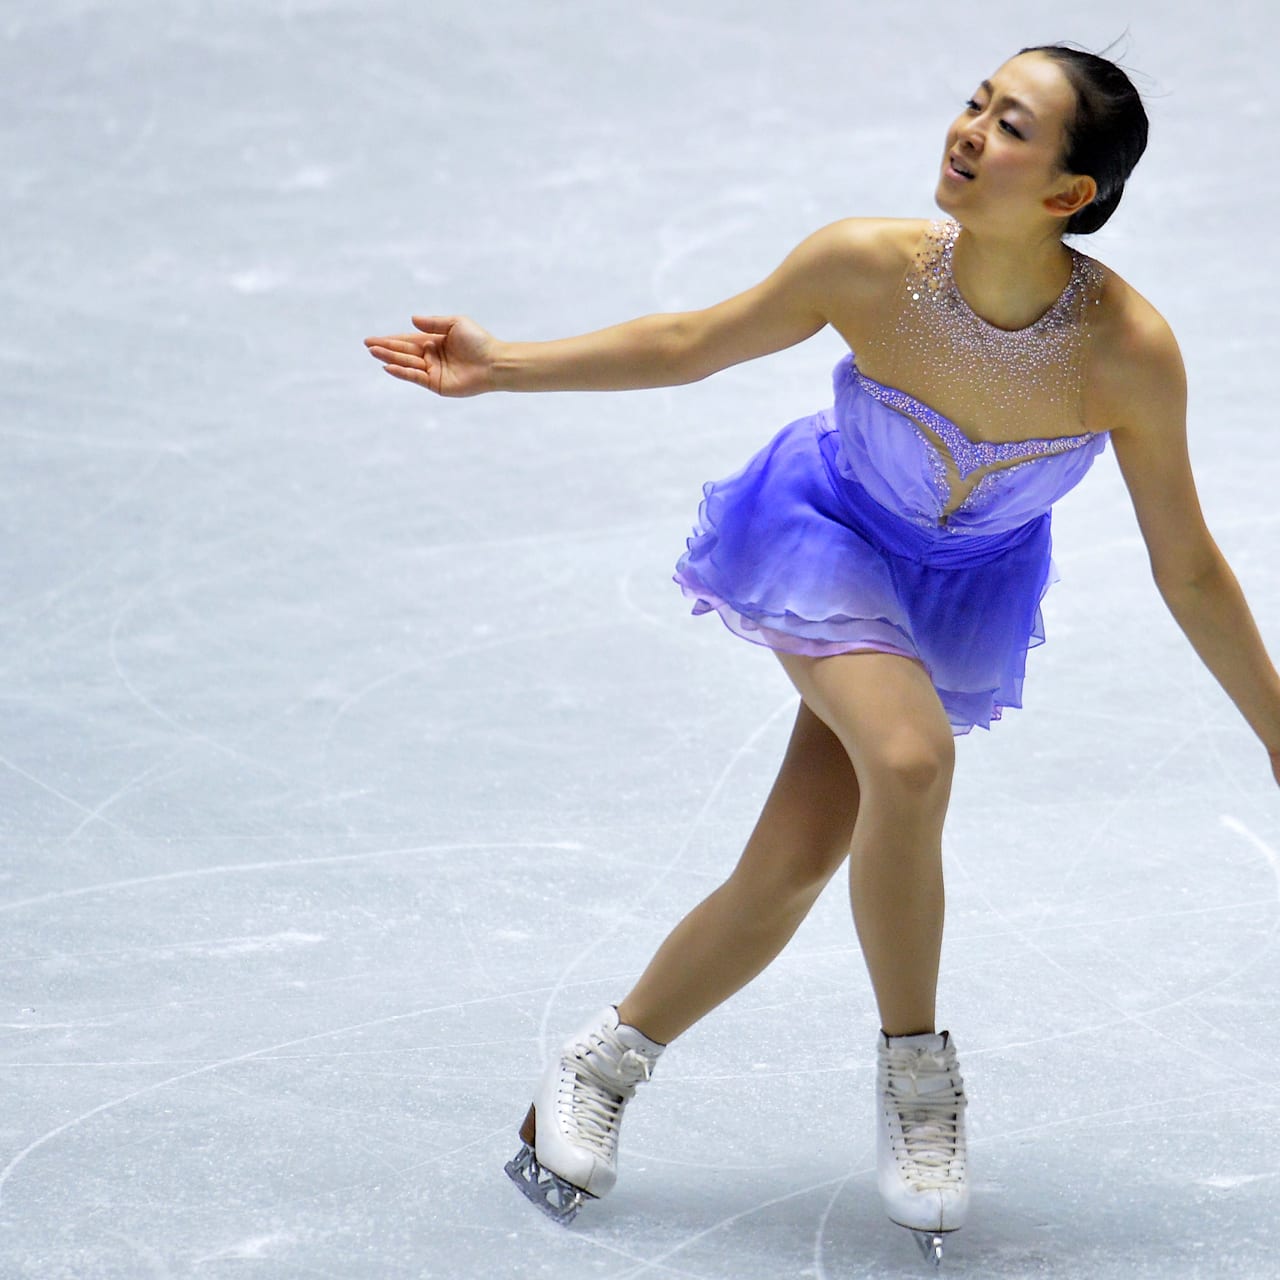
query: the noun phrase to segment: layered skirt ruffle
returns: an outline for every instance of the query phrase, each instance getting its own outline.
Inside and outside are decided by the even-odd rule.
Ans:
[[[674,578],[694,603],[694,614],[715,611],[738,636],[782,652],[819,657],[863,651],[887,652],[919,661],[929,674],[956,734],[991,725],[1006,707],[1020,707],[1027,651],[1044,642],[1040,601],[1054,578],[1048,513],[1003,534],[950,533],[944,526],[913,522],[877,503],[849,471],[835,426],[821,413],[790,424],[733,476],[705,485],[697,523]]]

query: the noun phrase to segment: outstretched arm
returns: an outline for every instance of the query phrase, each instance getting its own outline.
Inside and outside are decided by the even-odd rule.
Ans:
[[[1269,752],[1273,772],[1280,783],[1280,682],[1240,587],[1205,524],[1194,485],[1187,448],[1185,374],[1175,339],[1162,318],[1144,305],[1107,359],[1116,376],[1113,445],[1150,557],[1154,580],[1171,612],[1200,657],[1242,713]]]
[[[493,390],[530,391],[615,390],[677,385],[702,379],[721,369],[791,346],[817,333],[828,321],[833,290],[857,288],[861,245],[868,235],[856,222],[848,221],[825,227],[801,243],[768,278],[745,292],[704,310],[651,315],[577,337],[543,342],[502,342],[464,317],[413,317],[417,333],[366,339],[366,346],[390,374],[443,395],[471,395]]]

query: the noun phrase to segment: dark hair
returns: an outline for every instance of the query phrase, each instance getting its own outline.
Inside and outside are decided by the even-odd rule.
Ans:
[[[1068,219],[1063,234],[1088,234],[1104,225],[1120,202],[1126,181],[1145,149],[1148,136],[1148,119],[1139,93],[1124,70],[1109,59],[1062,43],[1022,49],[1020,53],[1040,53],[1057,62],[1074,90],[1077,102],[1075,115],[1068,125],[1063,167],[1070,173],[1093,177],[1099,189],[1095,199]]]

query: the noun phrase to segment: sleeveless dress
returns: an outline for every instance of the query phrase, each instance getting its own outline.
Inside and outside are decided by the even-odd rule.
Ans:
[[[932,385],[953,402],[1004,427],[1033,415],[1050,421],[1052,435],[985,441],[909,393],[864,375],[852,352],[834,368],[834,406],[789,424],[735,475],[705,485],[698,520],[674,575],[698,614],[715,611],[737,635],[779,651],[818,657],[871,650],[919,660],[929,674],[956,735],[998,719],[1005,707],[1020,707],[1026,652],[1044,641],[1040,601],[1057,576],[1051,558],[1050,507],[1082,478],[1105,445],[1105,433],[1060,434],[1064,425],[1080,426],[1090,309],[1096,304],[1103,274],[1094,261],[1074,252],[1071,279],[1055,304],[1031,327],[1010,333],[990,326],[972,312],[954,284],[950,259],[960,228],[946,221],[931,225],[904,281],[901,306],[873,355],[893,355],[913,388]]]

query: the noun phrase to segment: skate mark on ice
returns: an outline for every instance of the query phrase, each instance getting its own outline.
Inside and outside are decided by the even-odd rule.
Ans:
[[[683,629],[683,618],[680,626],[664,617],[658,616],[641,607],[635,599],[632,592],[632,583],[636,574],[636,569],[629,569],[618,577],[616,584],[619,600],[625,610],[655,630],[674,633]]]
[[[663,1267],[667,1260],[708,1237],[751,1216],[792,1200],[799,1199],[831,1187],[842,1188],[851,1180],[874,1172],[874,1168],[868,1167],[806,1185],[763,1200],[726,1216],[691,1234],[630,1270],[619,1273],[612,1280],[628,1280]]]
[[[125,669],[120,657],[120,634],[128,617],[142,601],[162,584],[177,577],[176,573],[168,570],[144,584],[119,607],[110,629],[107,648],[112,667],[121,684],[136,702],[162,723],[176,731],[183,744],[198,743],[242,765],[246,765],[260,773],[296,785],[303,785],[305,780],[296,778],[269,761],[259,759],[237,748],[227,745],[188,725],[184,725],[147,696],[135,685]]]
[[[120,1241],[133,1251],[139,1262],[146,1265],[148,1274],[156,1280],[173,1280],[173,1273],[159,1253],[145,1242],[118,1230],[106,1229],[105,1234]],[[140,1280],[142,1273],[138,1272]]]
[[[643,1243],[630,1249],[598,1235],[589,1235],[580,1229],[569,1233],[572,1239],[583,1244],[589,1244],[592,1250],[598,1253],[606,1253],[636,1267],[645,1265],[646,1260],[639,1251],[646,1247]],[[710,1280],[705,1270],[690,1271],[671,1264],[662,1264],[657,1268],[665,1280]],[[554,1232],[558,1238],[566,1234],[566,1227],[547,1224],[547,1229]],[[608,1273],[612,1280],[616,1280],[633,1273],[612,1270]]]
[[[1221,1099],[1221,1090],[1201,1090],[1192,1094],[1163,1097],[1154,1101],[1073,1113],[1067,1116],[999,1132],[992,1132],[970,1142],[985,1147],[1027,1137],[1041,1136],[1050,1131],[1082,1126],[1103,1127],[1096,1122],[1112,1122],[1108,1128],[1141,1122],[1148,1123],[1154,1118],[1176,1117],[1192,1114],[1210,1116],[1225,1109],[1202,1106]],[[1257,1115],[1257,1102],[1224,1110],[1225,1114]],[[1258,1176],[1265,1177],[1280,1176],[1278,1172]]]
[[[683,294],[681,289],[668,289],[668,280],[678,275],[690,260],[703,256],[711,248],[722,245],[734,235],[751,229],[762,215],[766,200],[761,191],[750,188],[737,188],[721,192],[677,213],[669,213],[661,219],[658,228],[658,242],[661,247],[650,270],[649,287],[654,297],[661,300],[661,310],[683,310]],[[717,38],[723,38],[723,31],[717,31]]]
[[[814,1235],[813,1250],[813,1268],[815,1280],[828,1280],[824,1259],[824,1238],[830,1218],[835,1206],[848,1184],[857,1175],[850,1173],[837,1184],[819,1218]]]
[[[971,884],[992,913],[1004,923],[1018,941],[1086,994],[1101,1007],[1111,1010],[1116,1019],[1045,1038],[1038,1043],[1102,1028],[1136,1025],[1174,1046],[1179,1052],[1196,1058],[1220,1070],[1226,1069],[1256,1085],[1271,1089],[1274,1082],[1251,1074],[1234,1061],[1226,1063],[1211,1053],[1203,1051],[1167,1032],[1160,1023],[1159,1016],[1196,1000],[1241,976],[1258,963],[1273,947],[1280,932],[1280,911],[1276,916],[1270,933],[1254,953],[1235,968],[1215,980],[1163,1003],[1132,1011],[1120,1008],[1105,992],[1044,950],[1026,930],[1013,923],[990,898],[980,884],[971,879]],[[1275,880],[1275,900],[1280,904],[1280,856],[1236,818],[1223,814],[1222,824],[1251,843],[1265,857]],[[990,1046],[987,1052],[1006,1047]]]
[[[46,629],[34,625],[47,619],[56,606],[84,584],[110,578],[118,553],[109,551],[95,558],[81,563],[75,571],[58,582],[46,584],[25,596],[11,596],[0,610],[0,615],[9,618],[20,612],[32,646],[47,646],[49,639]],[[65,534],[83,534],[93,525],[101,522],[118,508],[148,480],[170,451],[160,449],[147,465],[117,488],[106,504],[83,517],[74,525],[61,531]],[[84,628],[80,625],[61,632],[58,638],[60,643]],[[23,611],[23,605],[34,606]]]
[[[123,829],[102,817],[108,809],[139,791],[145,789],[144,785],[152,781],[164,781],[182,774],[186,766],[175,768],[166,760],[154,764],[133,777],[113,793],[100,802],[82,818],[75,828],[64,837],[61,848],[66,849],[90,824],[100,821],[118,831]]]
[[[297,1046],[316,1043],[327,1039],[433,1016],[470,1007],[540,995],[547,989],[542,987],[524,991],[516,991],[439,1004],[317,1032],[222,1059],[147,1084],[99,1104],[44,1133],[14,1155],[0,1171],[0,1206],[4,1200],[4,1190],[9,1180],[31,1155],[89,1120],[132,1102],[180,1083],[248,1062],[270,1060],[269,1056]],[[503,1125],[502,1133],[508,1132],[510,1127]]]
[[[629,1144],[627,1150],[629,1163],[637,1163],[642,1159],[646,1162],[670,1167],[708,1172],[739,1173],[750,1173],[776,1168],[776,1160],[762,1160],[758,1162],[715,1162],[704,1160],[691,1160],[675,1158],[663,1152]],[[681,1076],[682,1083],[687,1078]]]
[[[87,821],[96,817],[95,810],[62,791],[55,786],[32,774],[7,758],[0,756],[0,765],[83,814]],[[125,829],[105,818],[100,820],[122,835],[130,835]]]
[[[288,1233],[277,1232],[272,1234],[249,1237],[239,1242],[195,1259],[192,1265],[199,1266],[212,1262],[235,1260],[263,1262],[270,1259],[273,1248],[280,1245],[290,1245],[295,1243],[295,1237]]]
[[[576,842],[513,841],[509,842],[486,841],[449,843],[347,854],[326,855],[315,858],[284,859],[242,864],[224,864],[186,869],[83,886],[0,903],[0,912],[101,893],[108,893],[183,880],[293,868],[312,868],[324,865],[423,856],[440,853],[477,852],[486,850],[533,849],[580,851],[583,846]]]
[[[1083,839],[1073,839],[1070,846],[1075,853],[1063,861],[1056,883],[1059,892],[1052,901],[1047,899],[1035,924],[1037,930],[1051,918],[1061,894],[1071,884],[1087,855],[1096,849],[1103,835],[1109,830],[1120,813],[1140,796],[1143,788],[1155,777],[1182,751],[1196,740],[1199,730],[1198,724],[1195,730],[1187,730],[1169,749],[1159,756],[1137,777],[1129,781],[1122,791],[1112,797],[1104,814],[1092,824]]]
[[[471,912],[463,905],[460,894],[446,874],[437,878],[436,885],[448,898],[451,919],[458,927],[475,971],[488,989],[496,993],[502,991],[502,984],[497,981],[485,962],[482,950],[477,943],[471,923]]]
[[[1209,983],[1176,999],[1141,1012],[1143,1017],[1150,1017],[1184,1005],[1237,979],[1255,966],[1273,949],[1280,934],[1280,910],[1276,911],[1268,934],[1255,951],[1235,968]],[[1238,819],[1230,815],[1220,815],[1220,821],[1223,826],[1257,850],[1265,860],[1274,880],[1274,902],[1280,908],[1280,855]],[[1209,1062],[1217,1062],[1215,1058],[1200,1051],[1190,1050],[1189,1046],[1183,1047]]]
[[[215,959],[265,953],[278,955],[287,950],[311,946],[328,940],[328,935],[304,932],[291,929],[268,934],[230,935],[151,944],[139,944],[114,948],[97,948],[81,951],[58,950],[44,953],[31,953],[9,958],[0,958],[0,966],[56,961],[118,959],[145,961],[190,956],[207,959]]]
[[[1141,912],[1105,917],[1094,917],[1085,921],[1036,924],[1037,933],[1042,936],[1058,933],[1072,933],[1083,929],[1157,921],[1187,919],[1199,916],[1223,915],[1255,909],[1260,905],[1256,899],[1243,899],[1235,902],[1198,907],[1173,908],[1159,911]],[[978,932],[964,932],[958,927],[949,934],[954,942],[974,943],[1004,939],[1010,936],[1004,929]],[[816,955],[838,955],[838,948],[829,948],[812,953]]]
[[[1280,1177],[1280,1171],[1271,1171],[1263,1174],[1233,1175],[1217,1175],[1198,1180],[1197,1185],[1216,1190],[1233,1190],[1239,1187],[1270,1180]]]
[[[1223,826],[1253,846],[1267,862],[1276,881],[1276,891],[1277,901],[1280,902],[1280,854],[1263,840],[1239,819],[1231,815],[1221,815],[1220,821]]]
[[[416,1172],[470,1151],[474,1148],[483,1147],[500,1139],[507,1140],[511,1132],[511,1123],[505,1119],[501,1126],[457,1146],[434,1154],[429,1157],[415,1161],[409,1165],[398,1167],[396,1171],[401,1176]]]
[[[686,829],[684,837],[659,872],[642,892],[628,899],[627,910],[632,912],[652,897],[682,860],[739,762],[770,729],[781,715],[794,710],[797,698],[791,695],[760,722],[733,751],[714,782],[698,812]],[[600,936],[589,943],[563,967],[544,1006],[539,1023],[538,1038],[540,1056],[545,1060],[550,1056],[549,1027],[556,998],[574,970],[607,940]]]
[[[580,622],[510,635],[477,638],[473,641],[433,655],[430,659],[418,661],[378,677],[351,694],[334,710],[322,736],[325,746],[330,745],[340,723],[362,702],[382,688],[425,671],[433,670],[450,661],[516,645],[525,646],[531,642],[585,634],[591,631],[606,631],[616,627],[616,621],[611,619],[592,623]]]

